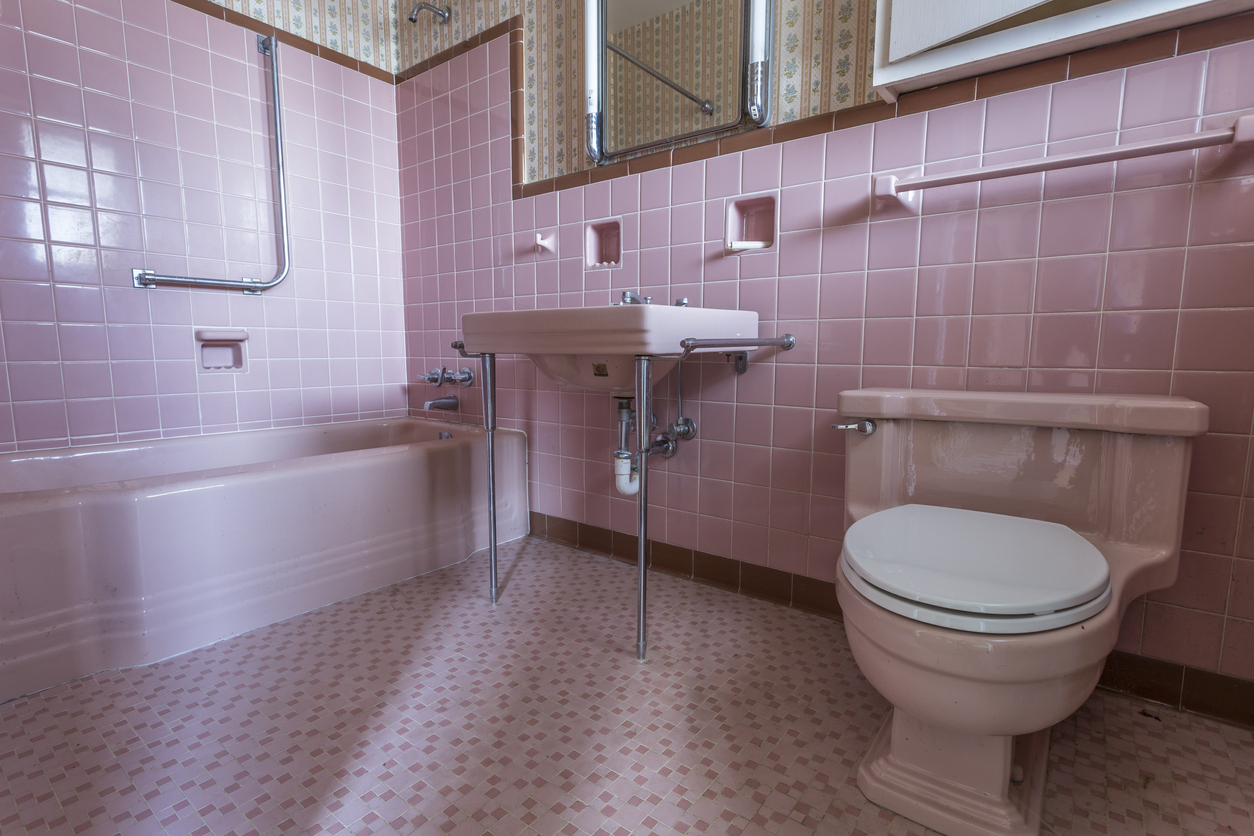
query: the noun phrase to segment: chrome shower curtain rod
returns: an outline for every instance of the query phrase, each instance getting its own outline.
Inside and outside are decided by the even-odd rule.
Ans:
[[[275,165],[277,173],[280,223],[280,259],[277,275],[269,280],[244,278],[239,280],[161,275],[144,268],[136,268],[132,271],[134,287],[149,288],[164,285],[236,289],[255,295],[282,282],[291,268],[287,196],[284,171],[278,53],[277,38],[258,35],[257,40],[258,52],[269,57],[273,110],[273,130],[275,145]]]

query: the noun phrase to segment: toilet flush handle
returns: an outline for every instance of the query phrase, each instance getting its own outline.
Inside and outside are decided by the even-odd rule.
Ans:
[[[874,433],[876,429],[876,424],[874,420],[870,419],[866,419],[850,423],[837,423],[831,424],[831,428],[843,430],[855,430],[864,435],[868,436]]]

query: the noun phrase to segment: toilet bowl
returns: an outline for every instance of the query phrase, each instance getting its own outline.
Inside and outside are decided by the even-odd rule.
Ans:
[[[894,706],[859,767],[858,784],[868,799],[948,836],[1032,835],[1040,832],[1050,727],[1075,711],[1090,695],[1115,644],[1127,602],[1175,580],[1192,437],[1206,432],[1207,407],[1176,397],[1080,396],[857,389],[840,394],[840,415],[876,421],[872,435],[848,434],[846,456],[847,531],[835,583],[853,656],[869,682]]]

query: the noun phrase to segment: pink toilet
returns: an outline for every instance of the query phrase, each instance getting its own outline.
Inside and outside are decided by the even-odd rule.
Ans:
[[[858,769],[858,785],[870,800],[947,836],[1040,833],[1050,727],[1075,711],[1090,695],[1116,639],[1127,603],[1147,592],[1172,585],[1176,576],[1192,438],[1207,431],[1208,407],[1182,398],[868,389],[840,393],[839,412],[851,420],[871,420],[847,438],[846,497],[848,528],[837,575],[837,591],[853,655],[866,678],[894,706]]]

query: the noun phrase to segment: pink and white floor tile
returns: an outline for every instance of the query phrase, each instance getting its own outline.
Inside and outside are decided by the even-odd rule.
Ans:
[[[650,577],[650,659],[634,661],[634,569],[624,563],[527,538],[502,548],[503,601],[495,609],[486,602],[486,556],[371,593],[158,664],[91,676],[0,706],[0,834],[21,834],[394,834],[848,834],[920,836],[931,832],[869,803],[856,788],[856,766],[888,706],[859,674],[839,623],[660,574]],[[1045,832],[1053,834],[1254,834],[1254,737],[1248,732],[1099,691],[1077,714],[1053,730]]]

